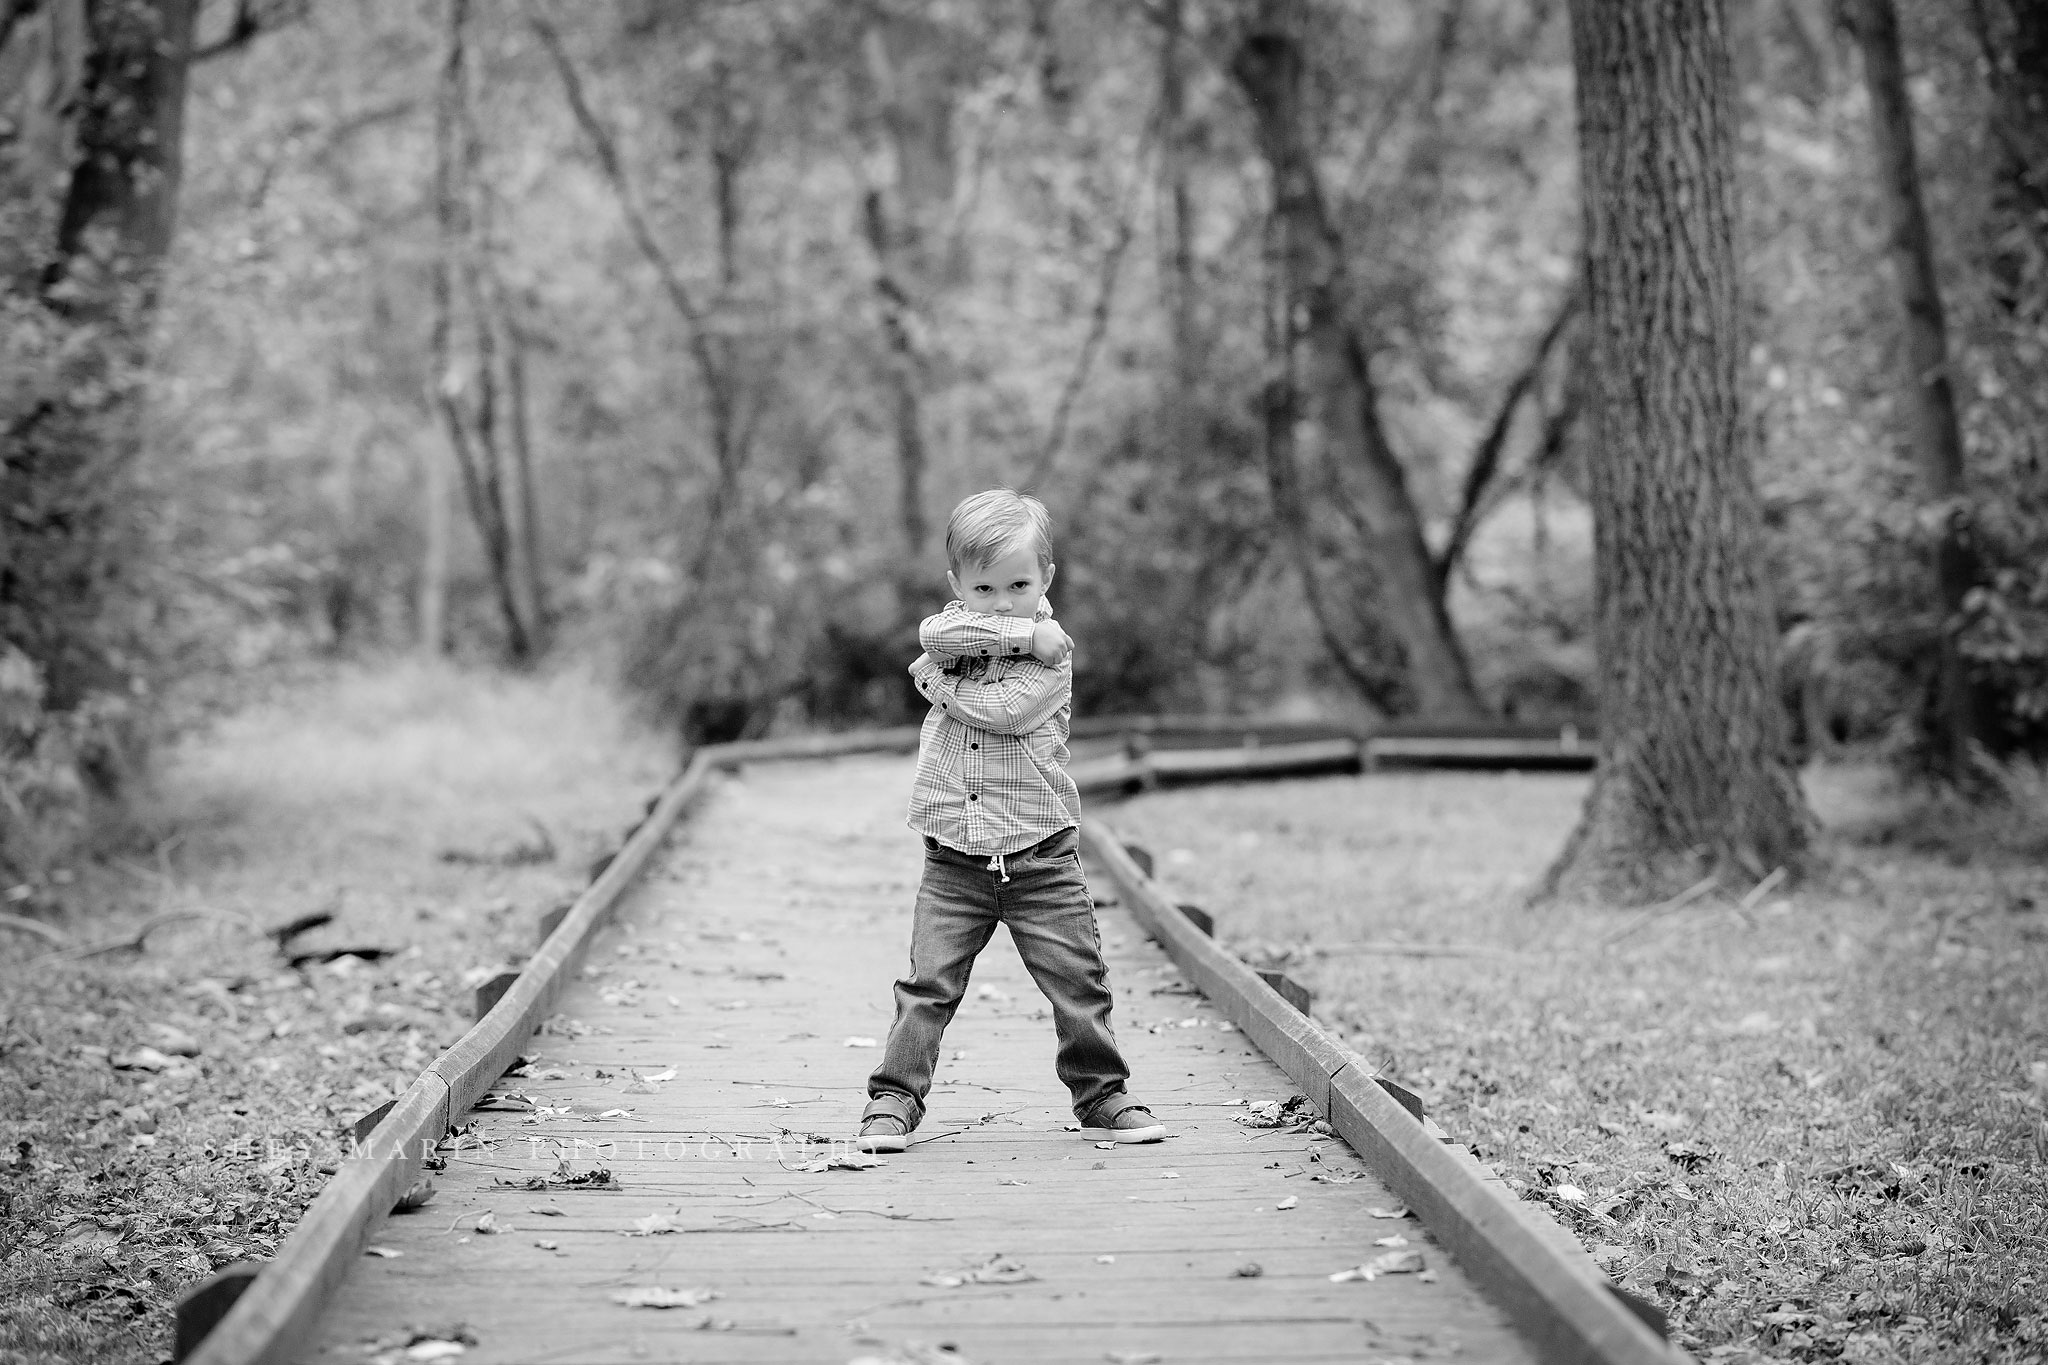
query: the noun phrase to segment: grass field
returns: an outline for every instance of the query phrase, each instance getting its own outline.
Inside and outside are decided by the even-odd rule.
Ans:
[[[1747,888],[1660,912],[1526,905],[1527,892],[1574,822],[1586,779],[1551,775],[1396,774],[1158,792],[1097,813],[1152,851],[1174,896],[1211,910],[1221,939],[1253,961],[1280,963],[1315,991],[1317,1016],[1425,1099],[1438,1122],[1569,1225],[1614,1277],[1665,1304],[1684,1346],[1710,1360],[2042,1361],[2048,1349],[2048,865],[2036,853],[2048,808],[2005,818],[1962,852],[1967,825],[1902,803],[1869,771],[1836,768],[1810,776],[1815,805],[1833,830],[1829,885],[1751,897]],[[1461,955],[1409,956],[1424,944]]]
[[[156,791],[141,813],[146,843],[104,866],[77,870],[67,928],[80,945],[116,941],[163,915],[190,912],[210,917],[162,922],[142,949],[48,958],[46,943],[16,933],[0,934],[0,1362],[159,1362],[170,1355],[170,1305],[177,1291],[221,1265],[271,1253],[323,1181],[347,1124],[400,1090],[468,1025],[468,986],[510,955],[531,950],[535,914],[583,884],[587,862],[637,816],[640,801],[671,774],[673,752],[628,724],[612,697],[588,677],[514,678],[404,665],[349,672],[221,720],[165,755]],[[292,949],[386,948],[375,963],[348,956],[296,972],[260,930],[320,910],[336,920],[292,942]]]

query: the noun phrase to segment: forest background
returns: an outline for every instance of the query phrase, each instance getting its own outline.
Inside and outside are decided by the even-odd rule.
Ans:
[[[662,721],[692,741],[911,718],[907,627],[942,598],[942,515],[959,495],[998,482],[1041,492],[1059,525],[1059,614],[1081,642],[1078,709],[1581,718],[1592,710],[1592,582],[1572,52],[1564,6],[1539,0],[1300,5],[1306,95],[1284,120],[1261,93],[1236,6],[1192,0],[1086,5],[1048,0],[624,0],[612,5],[325,0],[13,0],[0,8],[0,429],[5,465],[0,681],[8,881],[35,900],[162,733],[277,662],[420,648],[530,668],[551,657],[599,658]],[[1930,493],[1915,461],[1889,225],[1855,45],[1822,0],[1731,4],[1737,72],[1746,380],[1793,727],[1807,747],[1868,740],[1909,759],[1927,738],[1939,638],[1959,641],[2002,750],[2038,747],[2048,723],[2047,227],[2027,89],[2048,89],[2048,40],[2002,0],[1906,0],[1899,15],[1966,456],[1965,487]],[[1342,263],[1340,330],[1358,366],[1341,380],[1356,429],[1273,432],[1274,336],[1292,327],[1275,229],[1303,211]],[[1940,598],[1933,564],[1960,524],[1984,569],[1960,617]],[[1314,202],[1288,196],[1287,164],[1313,167]],[[73,166],[108,172],[83,208]]]

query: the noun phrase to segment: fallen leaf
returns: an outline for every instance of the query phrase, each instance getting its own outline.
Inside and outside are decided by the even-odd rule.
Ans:
[[[1290,1196],[1281,1201],[1275,1206],[1278,1211],[1286,1211],[1291,1210],[1298,1206],[1299,1201],[1298,1196]]]
[[[119,1054],[115,1054],[111,1059],[111,1064],[115,1069],[161,1071],[174,1065],[173,1058],[153,1047],[141,1045]]]
[[[1587,1201],[1588,1195],[1582,1188],[1567,1183],[1553,1186],[1550,1191],[1556,1198],[1573,1203],[1583,1203]]]
[[[401,1213],[418,1209],[431,1201],[436,1192],[432,1179],[428,1176],[421,1176],[412,1183],[394,1205],[392,1213]]]
[[[1113,1255],[1108,1254],[1095,1256],[1095,1261],[1099,1264],[1113,1264],[1117,1258]]]
[[[631,1229],[621,1235],[640,1237],[671,1234],[677,1230],[671,1216],[667,1212],[656,1211],[639,1220],[635,1220]]]
[[[546,1207],[534,1206],[528,1208],[528,1212],[543,1216],[554,1217],[566,1217],[564,1210],[554,1207]]]
[[[675,1079],[678,1073],[676,1068],[672,1066],[658,1072],[640,1075],[638,1079],[647,1083],[657,1083],[670,1081]]]
[[[1385,1248],[1396,1248],[1408,1246],[1408,1240],[1402,1235],[1398,1233],[1375,1239],[1373,1245]]]
[[[1113,1150],[1118,1144],[1113,1141],[1098,1141],[1094,1145],[1097,1149],[1108,1150]]]
[[[542,1238],[544,1239],[536,1239],[533,1244],[536,1248],[551,1251],[557,1250],[559,1245],[558,1241]]]
[[[654,1286],[640,1286],[615,1291],[609,1296],[611,1301],[629,1307],[664,1309],[697,1307],[720,1297],[719,1291],[706,1288],[685,1289]]]
[[[932,1274],[921,1278],[920,1283],[936,1287],[955,1288],[971,1283],[1011,1284],[1035,1281],[1038,1277],[1019,1263],[999,1253],[990,1257],[980,1264],[962,1271]]]
[[[1257,1278],[1263,1275],[1263,1267],[1257,1262],[1247,1262],[1235,1268],[1233,1272],[1234,1276],[1240,1278]]]
[[[150,1038],[156,1049],[166,1054],[179,1057],[196,1057],[201,1051],[199,1042],[189,1033],[175,1026],[165,1023],[156,1023],[149,1026]]]
[[[1023,1180],[1011,1177],[1001,1177],[997,1183],[1002,1186],[1008,1186],[1021,1187],[1025,1186],[1029,1183]]]
[[[1160,1173],[1160,1179],[1177,1179],[1181,1178],[1180,1173],[1176,1171],[1164,1171]]]
[[[1719,1153],[1710,1143],[1676,1141],[1663,1143],[1663,1151],[1667,1158],[1689,1172],[1697,1170],[1702,1166],[1718,1157]]]
[[[494,1212],[487,1211],[478,1216],[475,1227],[476,1232],[486,1235],[495,1235],[506,1230],[499,1227],[496,1222]]]
[[[843,1040],[843,1046],[854,1048],[874,1048],[879,1044],[875,1037],[857,1036],[849,1036]]]
[[[1368,1216],[1377,1219],[1391,1220],[1396,1219],[1404,1219],[1410,1217],[1410,1211],[1404,1206],[1385,1207],[1381,1206],[1374,1206],[1367,1210]]]
[[[1425,1262],[1421,1252],[1411,1249],[1389,1251],[1359,1265],[1332,1274],[1327,1278],[1334,1283],[1353,1281],[1371,1281],[1382,1275],[1417,1273],[1425,1270]]]
[[[381,1258],[399,1258],[404,1254],[401,1250],[381,1245],[372,1244],[365,1246],[364,1253],[369,1256]]]
[[[464,1354],[467,1348],[463,1343],[450,1341],[431,1341],[419,1343],[405,1349],[401,1358],[409,1362],[427,1362],[451,1359]]]
[[[886,1162],[879,1157],[858,1153],[851,1153],[816,1159],[788,1168],[795,1171],[814,1173],[835,1169],[862,1171],[884,1166]]]

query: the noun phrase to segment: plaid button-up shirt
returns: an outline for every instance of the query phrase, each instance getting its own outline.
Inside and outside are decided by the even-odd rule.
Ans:
[[[1049,667],[1030,653],[1034,620],[972,612],[957,601],[921,623],[919,637],[925,653],[911,666],[912,680],[933,706],[922,727],[918,766],[908,814],[909,827],[959,851],[974,854],[1012,854],[1080,822],[1079,790],[1067,771],[1072,679],[1071,661]],[[1040,620],[1051,613],[1041,604]]]

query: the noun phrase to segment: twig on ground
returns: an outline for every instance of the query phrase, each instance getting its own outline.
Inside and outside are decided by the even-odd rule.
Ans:
[[[1628,923],[1604,937],[1595,946],[1596,951],[1605,950],[1654,920],[1690,904],[1713,891],[1718,885],[1718,875],[1710,875],[1669,899],[1650,907]]]
[[[0,928],[14,929],[43,939],[47,942],[63,947],[69,944],[69,937],[60,930],[36,920],[10,914],[0,914]]]
[[[1787,877],[1787,869],[1780,865],[1763,878],[1738,901],[1738,908],[1744,911],[1750,910]]]
[[[147,937],[157,929],[171,923],[192,920],[208,920],[233,923],[252,932],[261,932],[248,916],[228,911],[180,910],[163,912],[152,916],[132,935],[124,938],[57,950],[42,956],[38,961],[54,958],[80,960],[112,952],[127,950],[139,951],[144,948]]]

